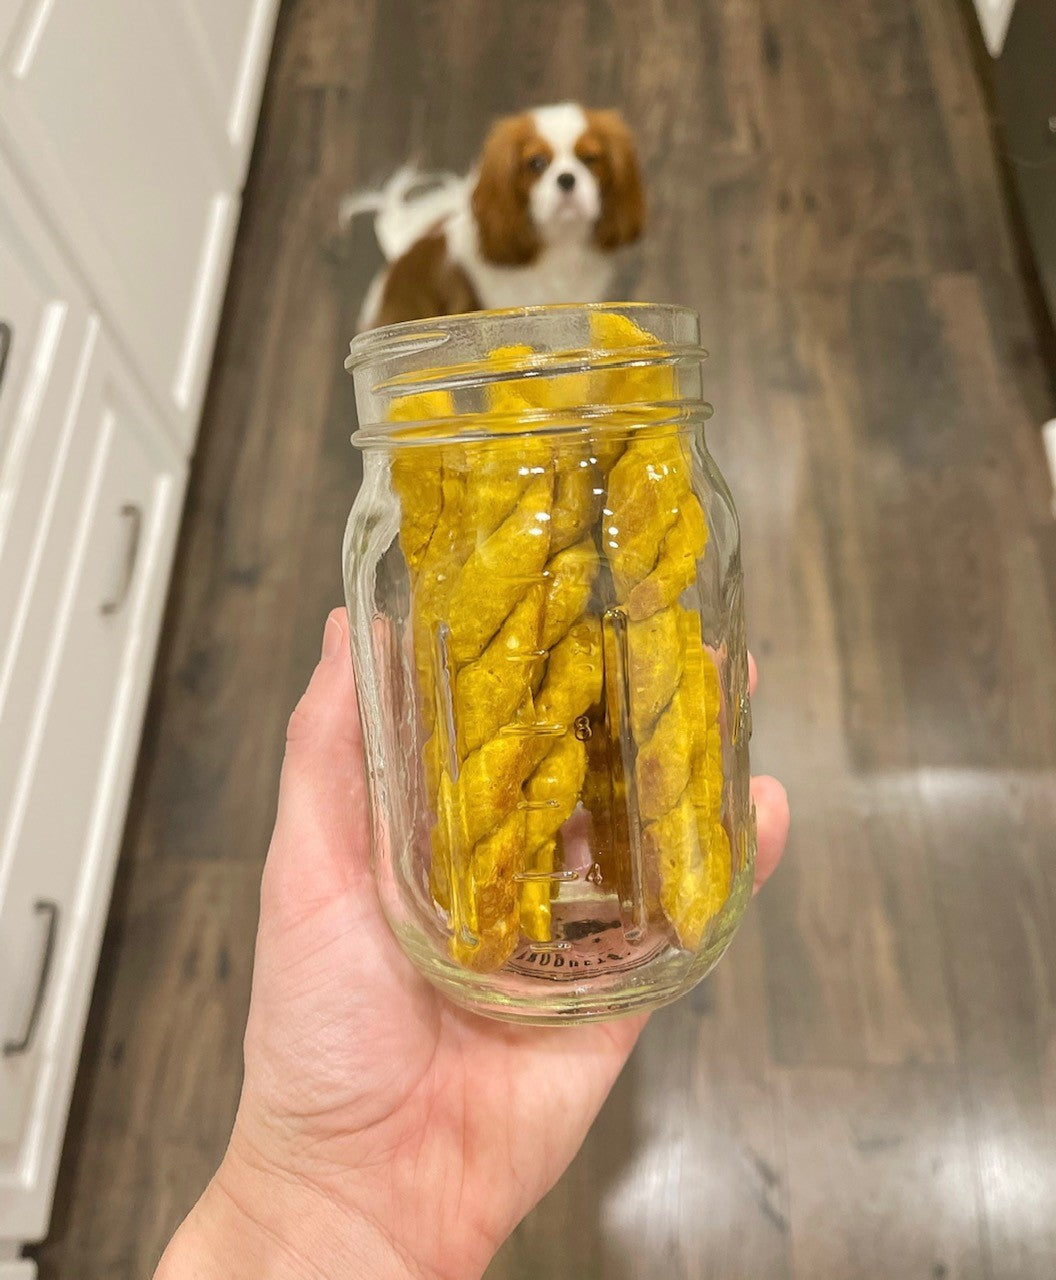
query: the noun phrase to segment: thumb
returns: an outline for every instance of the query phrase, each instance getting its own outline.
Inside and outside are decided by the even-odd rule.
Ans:
[[[756,810],[757,828],[757,848],[755,868],[755,890],[757,891],[775,870],[784,852],[790,825],[789,801],[785,789],[778,780],[766,774],[751,778],[751,797]]]
[[[265,870],[265,893],[271,884],[285,898],[306,905],[341,893],[369,878],[370,831],[361,734],[350,651],[347,617],[344,608],[332,611],[325,626],[321,656],[306,690],[289,719],[275,828]]]

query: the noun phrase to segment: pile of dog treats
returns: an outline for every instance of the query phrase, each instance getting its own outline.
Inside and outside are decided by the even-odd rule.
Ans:
[[[430,889],[449,922],[452,956],[465,967],[487,972],[503,967],[521,941],[547,943],[553,936],[553,903],[565,862],[562,830],[578,810],[589,817],[592,881],[625,901],[644,900],[650,925],[666,930],[677,945],[693,951],[730,891],[732,850],[722,818],[723,779],[720,694],[716,662],[702,640],[700,613],[684,605],[709,537],[705,514],[694,491],[688,439],[661,407],[675,399],[674,372],[661,360],[620,360],[620,353],[646,349],[656,340],[622,315],[601,311],[591,317],[592,360],[586,372],[525,376],[534,355],[528,347],[503,347],[490,352],[484,410],[459,414],[449,391],[416,391],[394,400],[389,416],[396,422],[426,424],[393,447],[392,478],[401,509],[400,540],[411,578],[413,647],[425,741],[424,772],[432,809]],[[614,412],[576,424],[576,405],[604,405]]]

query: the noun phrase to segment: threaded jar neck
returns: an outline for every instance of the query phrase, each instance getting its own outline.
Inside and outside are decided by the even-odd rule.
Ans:
[[[549,306],[484,312],[399,324],[367,332],[353,340],[345,366],[354,376],[359,425],[352,442],[363,448],[516,435],[594,432],[607,426],[623,431],[668,425],[687,429],[710,416],[710,406],[703,400],[701,366],[707,354],[700,345],[698,317],[692,310],[668,305],[623,303]]]

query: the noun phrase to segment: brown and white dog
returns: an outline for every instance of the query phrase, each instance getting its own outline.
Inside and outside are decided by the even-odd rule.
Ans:
[[[373,282],[360,317],[360,328],[476,310],[566,302],[606,301],[614,277],[613,251],[638,239],[645,219],[642,186],[632,135],[617,111],[589,109],[570,103],[544,107],[498,120],[489,133],[476,170],[466,178],[428,178],[404,168],[380,192],[348,198],[342,209],[346,219],[363,210],[374,210],[377,237],[389,264]]]

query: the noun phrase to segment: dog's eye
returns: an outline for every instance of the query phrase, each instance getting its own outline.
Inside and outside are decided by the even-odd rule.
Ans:
[[[543,173],[547,167],[548,162],[545,156],[541,154],[536,154],[529,157],[526,162],[526,166],[531,173],[538,175]]]
[[[599,165],[601,161],[601,154],[597,152],[590,152],[580,156],[581,161],[589,168],[593,168]]]

